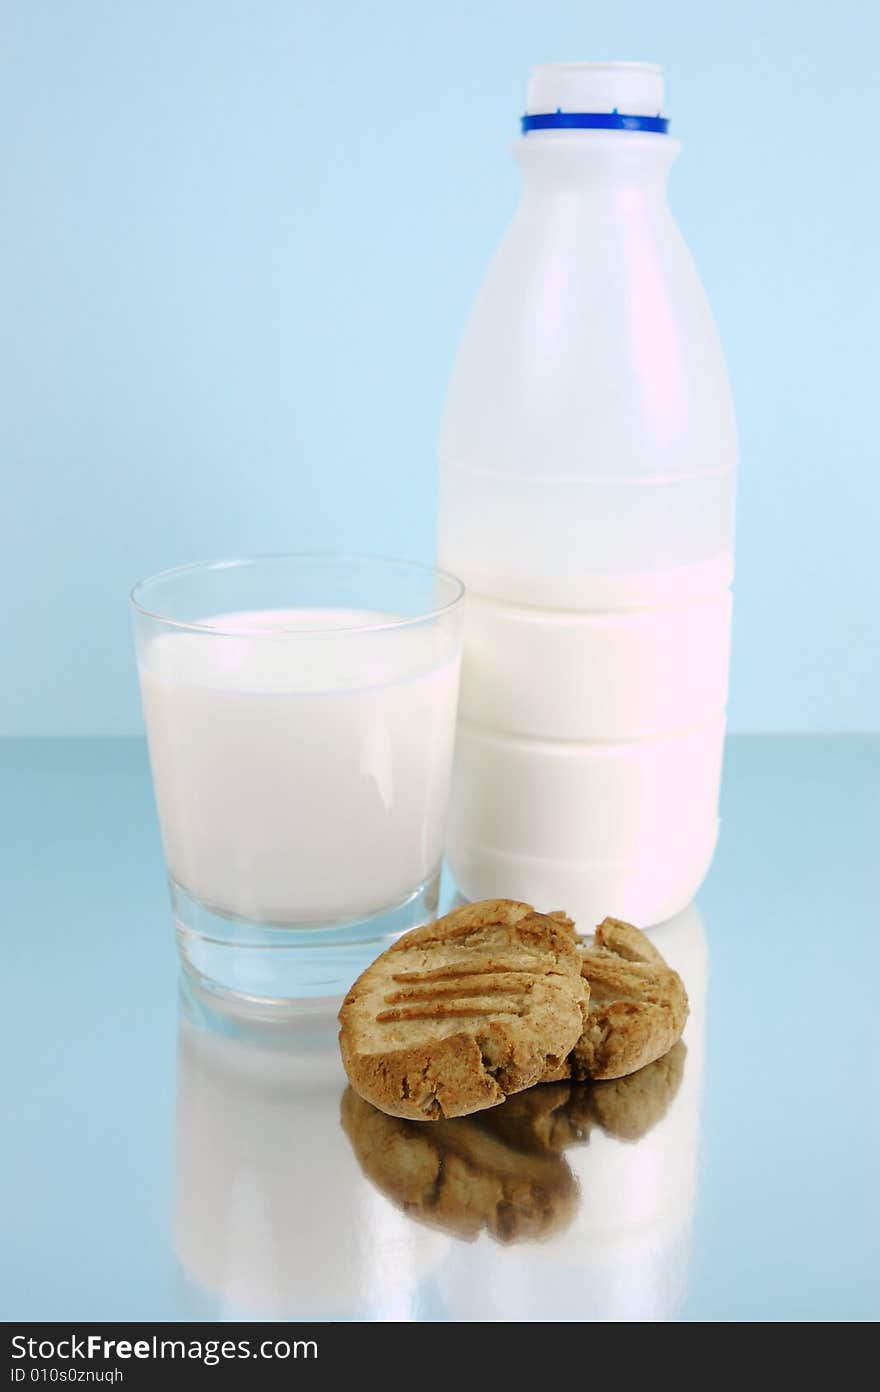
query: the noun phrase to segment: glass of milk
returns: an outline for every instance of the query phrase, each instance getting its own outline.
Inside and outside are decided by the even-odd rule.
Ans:
[[[392,937],[432,916],[437,902],[458,694],[463,586],[452,575],[412,563],[371,557],[285,555],[197,564],[163,572],[139,583],[132,592],[140,682],[152,771],[180,949],[186,967],[208,986],[266,1000],[339,994]]]

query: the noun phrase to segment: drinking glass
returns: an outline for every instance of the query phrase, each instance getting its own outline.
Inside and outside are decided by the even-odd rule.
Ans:
[[[368,556],[280,555],[190,565],[163,572],[137,584],[131,594],[144,716],[180,951],[186,968],[212,989],[268,1000],[340,994],[390,939],[433,916],[437,903],[458,695],[463,586],[451,575],[419,564]]]

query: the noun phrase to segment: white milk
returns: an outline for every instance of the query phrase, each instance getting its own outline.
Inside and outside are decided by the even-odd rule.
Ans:
[[[462,720],[498,731],[559,740],[636,740],[690,730],[723,711],[727,695],[732,597],[728,587],[718,592],[663,606],[602,611],[577,611],[515,606],[469,594],[465,612],[465,649],[460,710]]]
[[[547,906],[561,905],[588,926],[610,913],[645,924],[677,914],[706,874],[716,843],[728,678],[731,590],[702,595],[702,572],[692,578],[693,599],[649,607],[601,611],[530,608],[469,595],[466,605],[462,686],[448,855],[459,886],[470,899],[504,895]],[[676,575],[680,595],[685,589],[684,576]]]
[[[610,914],[651,925],[688,905],[709,866],[718,830],[718,799],[728,681],[737,440],[723,357],[704,292],[666,199],[666,179],[679,147],[664,126],[662,73],[648,64],[548,64],[533,73],[517,157],[523,173],[523,197],[477,295],[451,378],[440,442],[438,557],[467,586],[462,701],[450,816],[449,862],[466,898],[509,896],[570,912],[585,929]]]
[[[315,608],[219,616],[203,622],[225,632],[165,632],[147,642],[141,654],[140,677],[154,781],[170,876],[187,891],[214,910],[267,923],[308,926],[360,918],[397,905],[437,871],[441,859],[459,672],[458,646],[437,624],[394,627],[395,617],[364,611]]]

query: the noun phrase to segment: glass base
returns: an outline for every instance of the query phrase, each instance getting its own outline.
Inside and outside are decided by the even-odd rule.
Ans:
[[[341,924],[288,927],[264,924],[222,914],[191,895],[181,884],[169,880],[181,963],[198,989],[220,997],[231,997],[271,1011],[295,1001],[340,998],[375,957],[403,933],[436,917],[439,899],[440,868],[401,903],[368,918]]]

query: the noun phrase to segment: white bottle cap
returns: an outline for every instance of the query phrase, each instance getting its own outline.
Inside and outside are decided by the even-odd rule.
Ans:
[[[533,70],[528,83],[526,109],[527,115],[561,112],[566,113],[618,113],[625,115],[656,117],[662,114],[664,96],[663,71],[659,65],[633,62],[571,62],[540,65]]]

